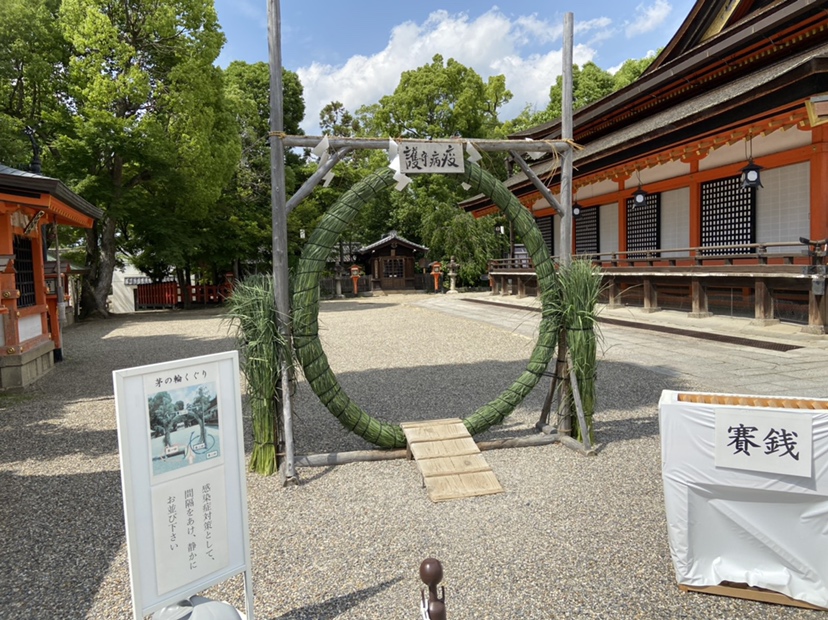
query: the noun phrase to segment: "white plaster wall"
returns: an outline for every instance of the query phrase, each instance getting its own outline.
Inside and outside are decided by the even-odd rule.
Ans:
[[[661,193],[661,248],[667,249],[672,248],[688,248],[690,244],[689,238],[690,216],[690,193],[689,188],[681,188]],[[663,252],[662,257],[681,256],[686,256],[687,252]]]
[[[613,203],[597,207],[600,209],[599,214],[599,250],[602,254],[607,253],[619,251],[618,231],[619,224],[618,217],[618,203]]]
[[[757,189],[757,211],[756,234],[757,242],[795,242],[801,237],[810,237],[810,167],[808,162],[761,171],[761,181],[764,187]],[[794,248],[768,248],[768,252],[792,252]]]
[[[792,128],[787,130],[778,130],[766,136],[761,135],[753,137],[750,145],[744,141],[739,141],[732,145],[725,145],[711,152],[699,161],[699,169],[703,171],[731,164],[743,162],[746,164],[751,148],[754,159],[768,155],[794,149],[811,144],[811,132]]]
[[[118,314],[131,313],[135,312],[134,299],[133,291],[137,288],[133,286],[126,286],[124,282],[126,277],[141,277],[145,275],[140,270],[130,265],[126,265],[123,270],[116,269],[113,273],[112,284],[112,294],[108,296],[109,311]]]
[[[6,339],[5,338],[5,321],[2,315],[0,315],[0,346],[5,346]]]
[[[27,340],[41,336],[43,334],[42,327],[42,318],[40,314],[36,314],[19,318],[18,327],[19,340],[21,343]]]

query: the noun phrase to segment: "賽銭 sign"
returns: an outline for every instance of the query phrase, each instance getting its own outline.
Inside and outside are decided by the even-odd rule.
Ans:
[[[715,466],[762,472],[807,477],[812,476],[812,418],[801,413],[769,410],[722,408],[715,411]]]

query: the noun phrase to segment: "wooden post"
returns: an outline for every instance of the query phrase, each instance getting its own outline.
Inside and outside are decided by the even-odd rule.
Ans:
[[[644,312],[654,312],[659,311],[657,295],[657,287],[653,284],[652,279],[648,277],[643,277],[643,308]]]
[[[579,425],[581,430],[582,442],[585,449],[590,451],[591,447],[590,429],[588,428],[583,407],[576,375],[571,360],[571,356],[567,352],[567,361],[569,368],[569,375],[571,387]]]
[[[765,278],[755,278],[754,297],[755,295],[755,317],[751,324],[763,326],[774,324],[780,322],[774,319],[773,301],[770,288]]]
[[[708,298],[705,286],[701,282],[699,278],[693,277],[691,280],[691,288],[692,310],[688,316],[692,318],[706,318],[713,315],[708,310]]]
[[[608,301],[607,305],[609,309],[614,309],[619,308],[623,305],[620,302],[620,288],[615,278],[609,277],[607,283]]]
[[[523,276],[517,276],[517,297],[522,298],[526,297],[526,284],[525,280]]]
[[[812,286],[809,292],[809,321],[808,326],[802,329],[803,332],[808,333],[822,335],[826,333],[826,326],[828,326],[828,297],[824,294],[815,294],[813,282],[817,280],[812,280]],[[825,290],[825,281],[824,276],[813,276],[822,278],[821,290]]]
[[[562,140],[573,140],[573,79],[572,75],[574,19],[573,13],[567,12],[564,16],[563,47],[562,54],[562,103],[561,134]],[[561,265],[567,265],[571,262],[572,244],[572,180],[574,152],[571,148],[564,151],[562,156],[561,181],[561,205],[563,213],[560,225],[560,247],[559,252]]]
[[[287,255],[287,216],[285,190],[283,126],[283,93],[281,56],[280,7],[279,0],[268,0],[268,31],[270,78],[270,117],[272,232],[273,262],[273,275],[278,327],[287,347],[292,347],[289,294],[289,279]],[[287,356],[282,355],[281,364],[281,394],[280,403],[285,455],[280,468],[283,484],[296,484],[291,402]]]

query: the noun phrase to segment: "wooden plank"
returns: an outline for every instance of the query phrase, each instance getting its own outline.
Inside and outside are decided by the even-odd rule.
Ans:
[[[435,441],[464,438],[469,436],[468,430],[461,422],[450,424],[442,424],[434,426],[422,426],[403,429],[407,440],[410,445],[426,441]]]
[[[470,436],[460,439],[452,439],[441,441],[417,443],[409,446],[415,460],[435,458],[450,456],[460,456],[479,453],[479,449],[472,438]]]
[[[481,454],[470,454],[472,455],[446,457],[429,459],[418,461],[419,469],[425,477],[429,477],[465,473],[470,473],[486,471],[491,471],[491,467],[486,462]]]
[[[504,491],[492,471],[442,476],[425,478],[425,483],[430,499],[435,502],[500,493]]]
[[[828,611],[828,608],[819,607],[803,601],[797,600],[780,593],[760,588],[751,587],[744,584],[723,584],[715,586],[692,586],[679,584],[679,589],[683,591],[690,591],[722,596],[726,596],[767,603],[797,607],[821,611]]]
[[[425,422],[405,423],[401,425],[406,436],[408,450],[415,459],[422,474],[424,483],[430,499],[435,502],[497,493],[504,491],[499,482],[481,454],[478,447],[460,419],[455,418],[435,421],[431,423]]]
[[[418,421],[404,422],[399,425],[404,430],[411,428],[417,428],[427,426],[432,426],[444,424],[448,424],[463,423],[459,418],[450,418],[444,419]]]

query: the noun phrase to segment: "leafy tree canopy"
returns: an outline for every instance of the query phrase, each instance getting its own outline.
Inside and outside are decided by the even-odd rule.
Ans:
[[[466,137],[487,137],[498,124],[497,114],[500,108],[511,99],[512,93],[505,88],[505,76],[493,76],[486,82],[472,69],[452,59],[445,62],[440,54],[433,56],[432,63],[403,73],[393,94],[382,97],[376,105],[362,107],[358,112],[359,121],[369,135],[420,138],[443,138],[459,135]]]

